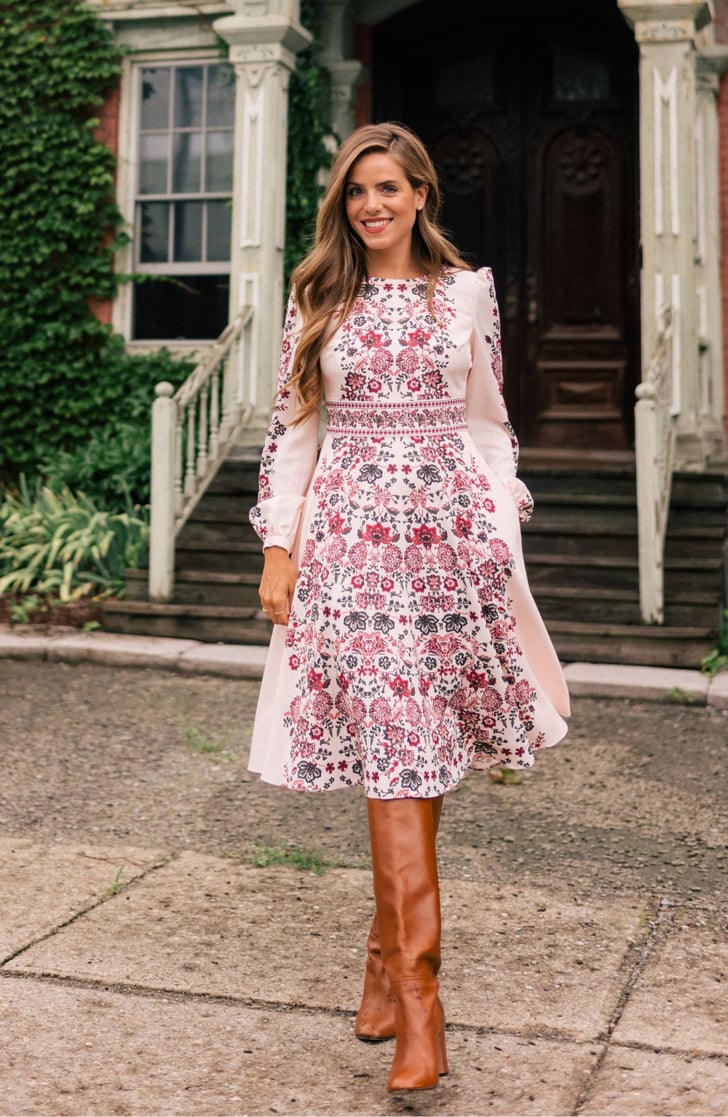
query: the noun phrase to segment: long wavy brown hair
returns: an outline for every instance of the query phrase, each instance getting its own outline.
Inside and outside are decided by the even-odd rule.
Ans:
[[[291,365],[288,386],[294,388],[300,405],[294,421],[299,422],[320,406],[322,398],[320,355],[330,331],[345,318],[367,275],[366,253],[363,243],[351,227],[346,215],[346,189],[353,165],[364,154],[383,152],[395,158],[413,188],[428,186],[424,207],[417,212],[413,233],[412,249],[416,264],[428,278],[426,297],[430,307],[437,282],[443,267],[472,270],[438,225],[441,197],[436,170],[422,141],[408,128],[396,121],[360,126],[341,144],[332,166],[327,188],[317,218],[314,246],[292,272],[290,284],[302,316],[302,330]]]

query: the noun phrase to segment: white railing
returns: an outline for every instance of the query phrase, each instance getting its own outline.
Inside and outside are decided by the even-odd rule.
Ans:
[[[250,415],[251,407],[246,399],[245,376],[251,357],[252,308],[244,307],[236,318],[229,324],[176,393],[168,381],[156,384],[156,397],[152,410],[152,450],[149,561],[149,601],[169,602],[174,594],[175,539],[215,474],[226,453]]]
[[[675,438],[678,409],[675,400],[672,309],[663,311],[659,324],[655,348],[645,377],[636,389],[635,428],[640,606],[643,623],[661,625],[664,621],[664,551],[672,483]]]

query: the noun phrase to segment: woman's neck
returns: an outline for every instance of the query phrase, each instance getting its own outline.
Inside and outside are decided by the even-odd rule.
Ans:
[[[423,273],[423,267],[410,253],[391,255],[384,253],[368,252],[366,262],[368,275],[384,279],[410,279],[419,278]]]

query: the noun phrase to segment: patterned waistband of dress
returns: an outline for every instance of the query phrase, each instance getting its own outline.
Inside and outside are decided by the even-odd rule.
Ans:
[[[416,433],[431,434],[462,430],[466,427],[465,399],[448,398],[416,402],[331,402],[326,405],[327,417],[327,433],[332,434],[411,434]]]

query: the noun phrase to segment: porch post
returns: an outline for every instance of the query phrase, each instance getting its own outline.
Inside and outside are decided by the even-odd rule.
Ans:
[[[673,342],[673,411],[677,413],[676,468],[705,469],[712,447],[706,431],[699,355],[700,278],[696,255],[698,236],[698,191],[696,169],[697,62],[696,35],[713,17],[711,0],[618,0],[619,7],[633,27],[640,52],[640,201],[642,264],[642,350],[643,378],[655,349],[659,316],[663,307],[671,304],[675,312]]]
[[[720,79],[728,64],[728,50],[711,42],[701,46],[698,57],[697,80],[696,158],[697,180],[697,240],[696,263],[698,271],[700,391],[700,418],[703,437],[709,459],[718,461],[726,459],[726,441],[723,417],[725,408],[723,324],[721,288],[720,149],[718,109]],[[704,34],[713,31],[709,27]]]
[[[343,140],[353,128],[356,90],[366,74],[362,63],[350,57],[353,49],[352,17],[350,0],[319,0],[326,13],[321,22],[322,29],[321,58],[331,76],[333,126],[339,140]]]
[[[253,308],[251,347],[246,369],[245,398],[253,406],[249,426],[263,430],[267,424],[274,396],[283,314],[283,259],[285,220],[288,85],[296,55],[312,38],[298,22],[299,0],[231,0],[237,14],[217,19],[212,28],[229,44],[229,56],[236,73],[235,144],[234,157],[230,318],[234,318],[245,304]]]

